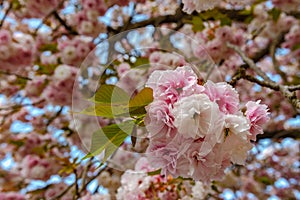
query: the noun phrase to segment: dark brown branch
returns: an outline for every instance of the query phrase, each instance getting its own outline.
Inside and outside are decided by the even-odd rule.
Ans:
[[[78,35],[77,31],[76,31],[70,26],[61,18],[57,12],[56,10],[53,14],[55,18],[59,21],[61,25],[65,27],[65,28],[69,33],[74,35]]]
[[[237,52],[248,66],[252,69],[260,76],[265,80],[268,81],[272,82],[271,81],[267,75],[258,67],[256,65],[254,61],[246,56],[238,46],[231,44],[227,42],[227,46],[230,48],[231,48]]]
[[[300,85],[290,85],[292,86],[288,86],[289,91],[293,91],[300,90]]]
[[[0,107],[0,110],[14,110],[18,109],[22,107],[30,106],[34,106],[42,103],[46,100],[44,99],[42,99],[38,101],[33,103],[25,104],[19,104],[6,107]]]
[[[5,12],[3,18],[0,23],[0,30],[3,25],[8,14],[12,8],[12,3],[10,3],[9,6]]]
[[[9,75],[13,75],[21,79],[29,80],[33,80],[32,79],[27,77],[16,74],[10,72],[4,71],[0,71],[0,74]]]
[[[187,14],[183,12],[181,8],[178,8],[176,11],[175,15],[170,15],[160,16],[152,18],[139,22],[135,23],[131,23],[126,26],[126,30],[134,29],[144,27],[150,24],[156,26],[160,25],[164,23],[176,23],[181,20],[186,19],[192,19],[192,16]],[[116,29],[108,28],[108,29],[115,34],[125,31],[124,27],[120,27]]]
[[[65,0],[62,0],[58,5],[57,7],[56,7],[49,13],[44,17],[42,21],[35,30],[34,33],[35,35],[38,31],[47,20],[50,16],[51,16],[63,5],[64,1]]]
[[[50,118],[47,123],[46,126],[47,127],[60,115],[64,107],[62,105],[59,110],[55,113],[55,115]]]
[[[264,134],[257,135],[257,140],[270,138],[271,139],[280,139],[289,137],[295,139],[299,139],[300,137],[300,129],[292,129],[288,130],[283,130],[269,131],[265,130],[264,133]]]
[[[276,54],[276,49],[277,47],[281,42],[283,38],[283,34],[279,34],[275,39],[270,46],[270,52],[274,68],[276,72],[280,75],[284,82],[285,83],[287,82],[287,78],[285,73],[281,70],[278,61],[277,63]]]
[[[253,60],[246,56],[243,52],[238,46],[228,43],[227,42],[227,46],[235,50],[242,58],[244,62],[260,76],[264,79],[264,81],[260,81],[257,79],[256,78],[244,75],[244,76],[240,78],[246,78],[254,82],[254,81],[262,86],[271,88],[272,89],[280,91],[283,95],[283,96],[287,98],[296,109],[299,114],[300,112],[300,101],[297,97],[295,93],[290,91],[288,86],[280,85],[277,83],[273,81],[258,67],[256,65]]]
[[[258,85],[272,89],[276,91],[279,91],[280,90],[278,85],[275,85],[265,81],[261,81],[258,79],[252,76],[248,75],[244,75],[243,77],[240,77],[254,83],[257,83]]]

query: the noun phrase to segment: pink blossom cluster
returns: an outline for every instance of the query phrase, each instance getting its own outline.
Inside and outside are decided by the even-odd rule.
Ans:
[[[81,63],[92,50],[95,46],[92,41],[90,37],[79,36],[74,38],[70,39],[65,38],[58,41],[58,44],[59,56],[64,64],[74,65],[75,66],[79,66]]]
[[[179,6],[178,1],[174,0],[157,0],[153,1],[144,1],[144,3],[142,4],[137,4],[137,5],[136,9],[137,13],[142,13],[152,17],[159,16],[170,15],[174,15],[176,12],[176,10]]]
[[[0,69],[4,71],[12,71],[17,72],[21,69],[22,70],[26,67],[32,64],[36,51],[35,41],[31,35],[23,33],[18,33],[12,34],[12,32],[8,30],[2,29],[0,31]]]
[[[63,64],[58,66],[57,66],[54,72],[54,74],[51,81],[43,91],[42,95],[47,101],[56,105],[71,105],[72,101],[72,98],[73,86],[78,69],[72,66]]]
[[[149,61],[151,66],[149,73],[151,73],[155,70],[162,69],[173,69],[178,66],[182,66],[187,63],[186,62],[184,58],[184,57],[177,55],[179,54],[168,53],[157,51],[155,51],[151,53],[149,57]]]
[[[137,162],[134,170],[126,170],[121,179],[121,187],[118,188],[116,196],[118,200],[129,200],[134,199],[141,200],[154,199],[158,198],[162,200],[171,200],[182,199],[186,200],[199,199],[205,199],[206,195],[214,192],[210,190],[210,185],[205,186],[202,182],[196,181],[194,186],[190,181],[179,180],[175,181],[171,176],[153,175],[146,174],[154,170],[150,165],[149,161],[145,157],[141,157]]]
[[[227,5],[223,3],[228,3],[233,5],[237,5],[241,6],[249,4],[252,0],[246,0],[242,1],[234,0],[224,0],[226,1],[218,0],[212,0],[208,1],[204,0],[183,0],[182,3],[184,4],[183,11],[189,14],[190,14],[194,11],[200,12],[212,9],[223,4],[225,5]]]
[[[46,199],[52,199],[58,196],[69,186],[62,182],[60,183],[51,185],[44,193],[43,196]],[[68,192],[59,199],[64,200],[72,200],[73,198],[73,193],[72,195],[73,190],[69,190]]]
[[[107,9],[107,6],[104,0],[81,0],[82,6],[82,10],[71,15],[69,17],[67,21],[72,26],[77,30],[79,34],[97,37],[99,33],[102,33],[106,31],[106,27],[105,24],[99,21],[98,17],[104,15]]]
[[[208,81],[203,85],[198,85],[198,80],[196,75],[190,67],[184,66],[173,70],[168,70],[162,71],[158,70],[153,72],[146,83],[146,87],[150,87],[153,91],[154,101],[146,107],[147,112],[145,123],[150,141],[147,151],[147,156],[149,161],[154,168],[161,168],[164,175],[170,174],[174,177],[181,176],[187,178],[191,178],[205,182],[222,178],[224,174],[224,169],[230,165],[230,163],[244,164],[248,152],[252,147],[250,140],[255,140],[256,135],[264,133],[262,130],[263,124],[269,120],[267,106],[251,101],[246,104],[246,113],[240,111],[240,106],[239,96],[236,90],[228,84],[223,82],[215,83]]]
[[[50,13],[54,10],[58,9],[58,8],[60,1],[58,0],[36,1],[38,0],[28,0],[24,1],[19,1],[17,2],[21,5],[17,8],[16,14],[18,17],[27,18],[40,18],[44,17]]]
[[[300,6],[300,0],[287,0],[289,1],[281,0],[272,0],[272,4],[277,8],[283,11],[288,12],[292,11],[296,11],[298,10],[299,12]]]
[[[28,155],[24,157],[22,161],[18,167],[20,171],[20,174],[25,178],[41,180],[47,180],[49,179],[51,175],[55,174],[62,168],[56,163],[58,163],[56,159],[54,158],[42,158],[37,155]]]
[[[300,59],[300,47],[298,46],[296,46],[300,44],[300,24],[298,23],[291,27],[291,28],[287,34],[285,36],[285,42],[281,45],[285,48],[287,48],[291,49],[292,53],[288,56],[295,58]]]
[[[111,200],[111,196],[108,194],[100,194],[96,193],[98,194],[88,194],[81,197],[81,200]]]
[[[166,177],[161,175],[148,175],[147,173],[155,170],[150,165],[149,161],[145,157],[141,157],[136,164],[134,171],[132,170],[126,170],[121,179],[121,186],[118,190],[117,195],[117,199],[135,199],[144,200],[149,199],[158,198],[162,200],[177,200],[175,199],[192,200],[205,199],[208,194],[212,194],[215,193],[211,189],[209,184],[205,186],[201,181],[197,181],[192,184],[187,180],[175,180],[170,175]]]
[[[196,10],[198,12],[199,12],[212,9],[218,5],[221,1],[222,0],[214,0],[210,1],[200,0],[183,0],[182,3],[184,4],[183,11],[189,14]]]
[[[24,185],[22,184],[24,181],[24,177],[20,176],[20,173],[16,170],[15,169],[5,170],[1,169],[0,172],[0,191],[17,191]],[[0,196],[1,198],[1,194]]]
[[[16,192],[0,192],[0,199],[5,200],[24,200],[26,199],[25,196]]]
[[[201,46],[194,48],[194,52],[195,56],[199,57],[203,57],[207,52],[217,64],[218,63],[223,59],[225,60],[230,56],[235,54],[233,50],[227,47],[226,42],[239,46],[240,46],[245,43],[246,39],[244,33],[244,32],[241,28],[237,27],[234,27],[225,26],[214,29],[206,29],[206,31],[196,33],[195,38],[197,40],[200,42]]]
[[[12,171],[20,177],[14,177],[12,173],[11,179],[13,179],[17,182],[27,179],[48,180],[52,174],[57,174],[62,167],[60,163],[60,158],[64,158],[66,155],[63,154],[59,143],[49,135],[42,135],[33,132],[29,134],[24,134],[20,133],[14,137],[12,137],[10,143],[10,147],[14,160],[18,164],[13,167]],[[17,178],[21,179],[17,181]],[[47,149],[47,151],[44,150]]]
[[[38,98],[43,91],[43,90],[46,86],[47,77],[46,75],[42,75],[40,76],[36,76],[30,80],[29,81],[28,80],[24,89],[27,97]]]

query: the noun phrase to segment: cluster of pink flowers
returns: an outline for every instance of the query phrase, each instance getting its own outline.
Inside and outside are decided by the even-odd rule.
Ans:
[[[36,179],[41,180],[47,180],[49,179],[51,175],[55,174],[62,168],[58,165],[57,164],[57,160],[48,158],[42,158],[36,155],[27,155],[19,165],[20,173],[24,178]]]
[[[61,65],[60,65],[55,69],[54,74],[51,81],[45,89],[42,94],[43,97],[49,102],[58,105],[71,105],[72,101],[72,96],[73,86],[78,69],[69,65],[63,65],[65,64]]]
[[[184,4],[183,11],[189,14],[190,14],[194,11],[200,12],[212,9],[223,4],[225,5],[227,5],[223,3],[228,3],[234,5],[240,5],[240,6],[249,4],[252,0],[239,1],[237,0],[212,0],[208,1],[204,0],[183,0],[182,3]]]
[[[146,107],[147,113],[145,120],[146,127],[149,132],[150,143],[147,152],[147,156],[151,164],[154,168],[161,168],[164,175],[170,174],[175,177],[181,176],[187,178],[208,182],[212,180],[220,179],[224,173],[224,169],[230,165],[230,163],[243,164],[246,158],[248,152],[252,147],[250,140],[255,140],[255,136],[262,133],[262,127],[269,119],[266,105],[261,105],[259,101],[255,102],[249,102],[245,105],[247,109],[245,113],[241,112],[239,107],[240,103],[238,94],[234,88],[225,82],[215,83],[208,81],[203,85],[198,85],[198,80],[196,75],[190,67],[184,66],[173,70],[162,71],[158,70],[153,72],[145,85],[153,89],[154,101]]]
[[[104,0],[82,0],[82,8],[79,12],[75,13],[68,18],[68,23],[75,28],[78,32],[80,34],[92,36],[98,36],[99,33],[102,33],[106,31],[106,27],[105,24],[99,21],[98,17],[104,15],[107,9],[107,6]]]
[[[188,180],[175,180],[172,176],[152,175],[147,174],[155,169],[149,165],[150,164],[146,157],[141,157],[136,164],[134,170],[126,170],[121,179],[121,186],[117,192],[117,199],[135,199],[144,200],[149,199],[158,198],[162,200],[174,200],[178,199],[187,200],[196,200],[205,199],[209,195],[215,193],[211,188],[211,184],[204,184],[200,181],[192,182]]]
[[[156,0],[154,1],[146,1],[142,4],[137,4],[137,8],[136,9],[138,13],[142,13],[152,17],[159,16],[170,15],[174,15],[176,12],[176,10],[179,6],[178,1],[174,0]],[[140,0],[139,2],[141,2]]]
[[[32,63],[36,52],[36,48],[34,40],[32,36],[27,34],[19,33],[12,34],[9,30],[0,30],[0,69],[6,71],[10,71],[12,70],[17,71],[21,68],[23,70],[22,68],[26,67]]]
[[[296,45],[299,44],[300,44],[300,24],[298,23],[291,27],[290,31],[285,36],[285,42],[281,45],[285,48],[287,48],[291,49],[292,52],[291,55],[288,56],[293,57],[300,59],[300,48]]]
[[[233,50],[227,47],[226,42],[239,46],[241,46],[246,40],[244,33],[244,32],[241,28],[237,27],[234,27],[224,26],[222,27],[216,28],[215,30],[211,29],[206,29],[205,31],[197,33],[194,38],[199,41],[202,46],[199,46],[194,49],[194,52],[195,56],[200,57],[204,57],[202,56],[206,54],[206,50],[207,52],[212,58],[216,63],[218,63],[223,59],[225,60],[232,55],[236,54]]]
[[[0,192],[0,199],[5,200],[25,200],[25,196],[16,192]]]
[[[126,170],[121,179],[121,187],[118,188],[116,197],[120,200],[139,199],[137,200],[155,199],[157,198],[163,200],[172,200],[181,199],[185,200],[200,199],[204,199],[210,192],[212,195],[213,191],[210,189],[210,185],[205,186],[202,182],[196,181],[193,186],[190,181],[181,180],[175,181],[171,176],[153,175],[146,174],[154,170],[150,165],[149,161],[145,157],[141,157],[137,162],[134,170]]]
[[[26,17],[31,18],[29,17],[35,18],[44,17],[50,13],[58,8],[60,1],[58,0],[36,1],[38,0],[27,0],[25,1],[18,1],[18,2],[20,5],[17,10],[16,13],[18,16],[19,17]]]
[[[75,66],[79,66],[81,63],[95,46],[92,41],[90,37],[76,37],[72,39],[63,39],[58,41],[58,44],[59,56],[64,64],[74,65]]]
[[[272,0],[272,4],[277,8],[278,8],[283,11],[287,12],[299,10],[300,8],[300,0],[287,0],[289,1],[281,0]]]

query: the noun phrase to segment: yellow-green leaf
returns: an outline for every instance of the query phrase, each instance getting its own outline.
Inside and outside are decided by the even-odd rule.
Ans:
[[[99,87],[95,94],[90,100],[95,102],[96,103],[118,103],[128,103],[130,98],[128,94],[122,89],[117,86],[113,85],[108,85],[104,84]]]
[[[120,124],[114,124],[106,126],[93,133],[90,152],[89,154],[84,157],[86,158],[94,156],[101,154],[104,150],[104,156],[102,162],[106,162],[107,160],[123,142],[127,136],[129,136],[132,132],[134,127],[134,123],[131,119],[130,121],[127,121]]]

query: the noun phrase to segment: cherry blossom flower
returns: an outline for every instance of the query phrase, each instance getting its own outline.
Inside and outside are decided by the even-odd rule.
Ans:
[[[268,109],[266,105],[262,104],[260,104],[260,101],[252,102],[254,101],[249,101],[246,105],[247,109],[246,113],[245,113],[251,124],[250,131],[251,135],[250,139],[255,141],[256,139],[256,135],[259,134],[263,134],[263,125],[270,119],[268,115]]]

